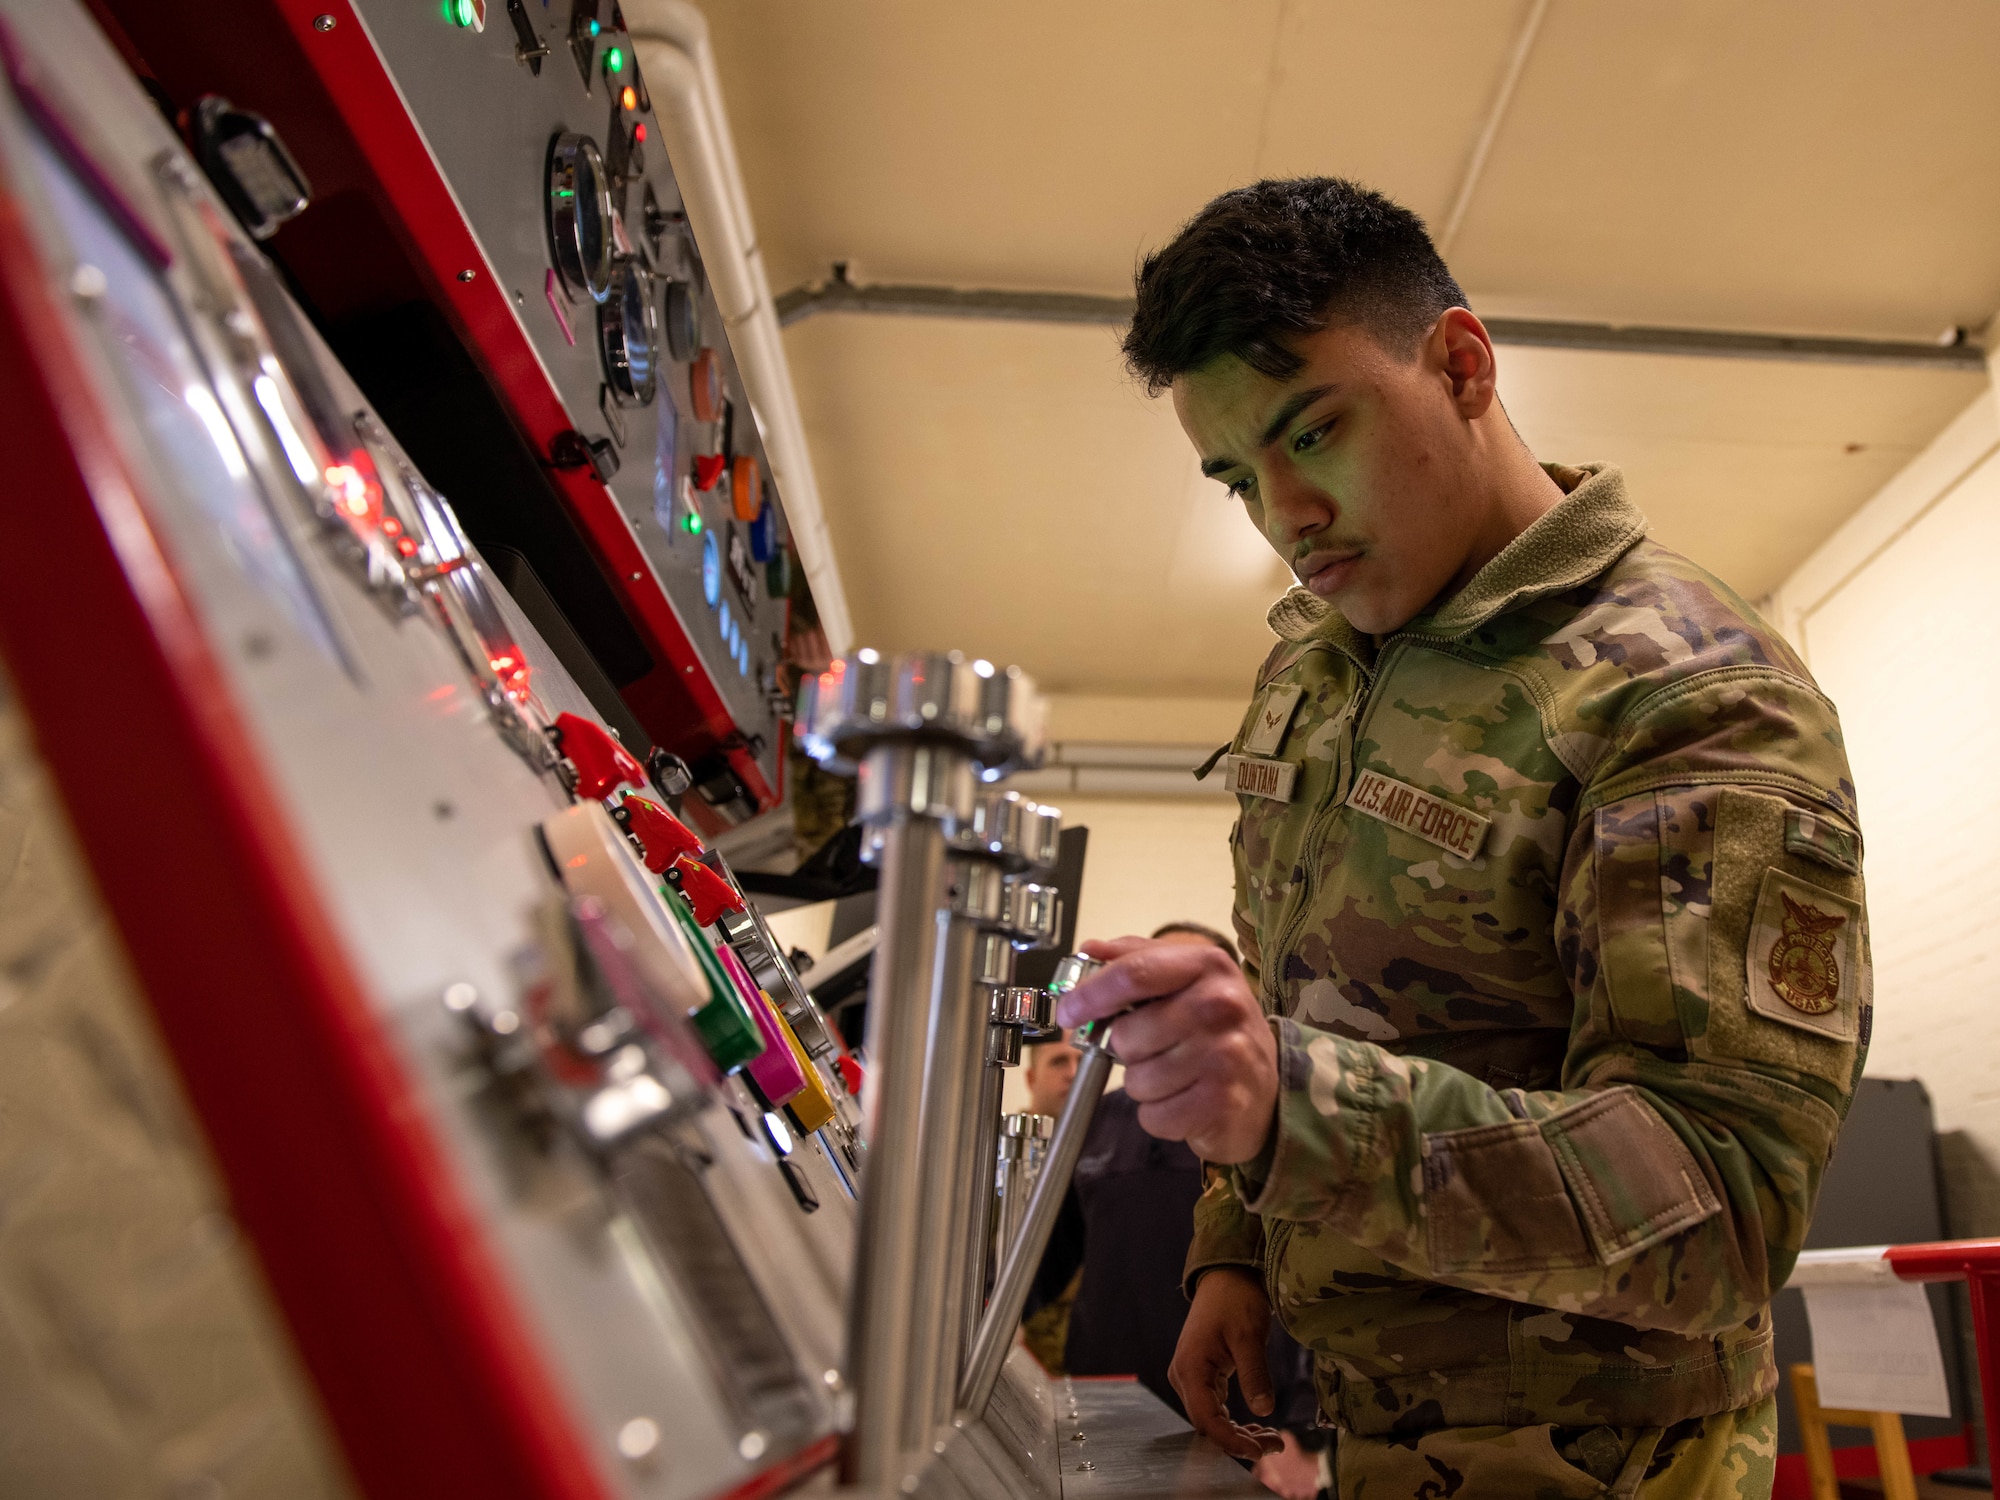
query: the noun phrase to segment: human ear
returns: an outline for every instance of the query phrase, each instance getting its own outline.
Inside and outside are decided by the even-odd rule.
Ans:
[[[1481,321],[1466,308],[1451,308],[1441,315],[1428,335],[1429,351],[1450,383],[1451,398],[1462,418],[1472,421],[1484,415],[1497,398],[1496,361],[1490,338]]]

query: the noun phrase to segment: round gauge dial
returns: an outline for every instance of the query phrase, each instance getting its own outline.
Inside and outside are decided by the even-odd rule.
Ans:
[[[618,261],[607,296],[598,309],[600,341],[608,384],[618,405],[643,407],[653,402],[656,393],[660,336],[657,305],[651,293],[651,276],[633,259]]]
[[[670,357],[676,362],[685,363],[694,359],[701,346],[699,307],[692,284],[681,280],[668,280],[665,285],[661,301],[661,317],[666,348]]]
[[[547,173],[548,225],[555,266],[562,283],[572,297],[603,301],[609,292],[613,276],[612,207],[608,182],[598,147],[588,136],[563,132],[552,143]]]

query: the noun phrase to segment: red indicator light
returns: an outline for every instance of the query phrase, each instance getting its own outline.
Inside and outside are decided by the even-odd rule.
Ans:
[[[344,461],[329,465],[323,473],[331,492],[336,509],[358,530],[372,528],[381,524],[382,491],[375,477],[373,463],[365,452],[355,451]]]
[[[531,669],[515,648],[490,649],[489,666],[499,680],[503,691],[511,699],[518,702],[528,695]]]
[[[641,144],[647,139],[647,128],[643,121],[635,125],[633,140]]]

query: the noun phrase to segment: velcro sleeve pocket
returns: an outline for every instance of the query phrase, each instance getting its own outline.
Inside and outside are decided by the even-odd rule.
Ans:
[[[1629,1085],[1601,1091],[1544,1119],[1539,1125],[1584,1225],[1597,1260],[1606,1266],[1634,1255],[1719,1213],[1722,1205],[1681,1139]]]
[[[1516,1121],[1426,1135],[1422,1144],[1423,1197],[1428,1254],[1433,1274],[1471,1271],[1494,1272],[1580,1268],[1592,1264],[1594,1257],[1554,1154],[1534,1121]]]

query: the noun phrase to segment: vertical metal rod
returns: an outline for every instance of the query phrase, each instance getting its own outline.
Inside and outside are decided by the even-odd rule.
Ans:
[[[920,1145],[923,1070],[945,907],[946,831],[928,812],[923,784],[938,771],[931,757],[944,758],[935,748],[892,742],[869,750],[862,781],[883,798],[886,817],[878,892],[880,939],[873,960],[867,1021],[869,1080],[864,1104],[870,1149],[862,1173],[855,1260],[847,1317],[847,1375],[855,1396],[855,1422],[844,1453],[843,1472],[850,1483],[878,1486],[900,1484],[909,1456],[899,1445],[907,1396],[919,1230],[924,1216]]]
[[[903,1443],[906,1451],[928,1454],[934,1429],[952,1414],[961,1353],[957,1308],[969,1245],[966,1236],[970,1200],[965,1181],[971,1165],[966,1156],[972,1068],[983,1061],[986,1017],[972,993],[974,927],[954,917],[947,924],[931,1017],[924,1080],[919,1152],[926,1204],[920,1218],[915,1278],[907,1290],[913,1309],[910,1352],[911,1374],[905,1400]]]
[[[998,1156],[997,1187],[999,1202],[996,1258],[1002,1260],[1018,1234],[1024,1218],[1032,1185],[1032,1176],[1029,1151],[1034,1115],[1013,1114],[1003,1116]]]
[[[968,1187],[970,1218],[968,1241],[971,1253],[967,1269],[962,1312],[962,1334],[958,1346],[961,1361],[973,1344],[985,1306],[987,1289],[995,1269],[995,1237],[997,1154],[1005,1074],[1003,1066],[989,1057],[982,1065],[975,1119],[976,1128],[971,1147],[972,1175]],[[991,1048],[991,1033],[1005,1028],[987,1027]]]
[[[959,1392],[959,1407],[974,1420],[983,1415],[1014,1337],[1029,1292],[1113,1064],[1112,1055],[1099,1041],[1078,1035],[1083,1056],[1030,1199],[1019,1235],[1007,1247],[996,1283],[967,1360],[966,1370]]]

